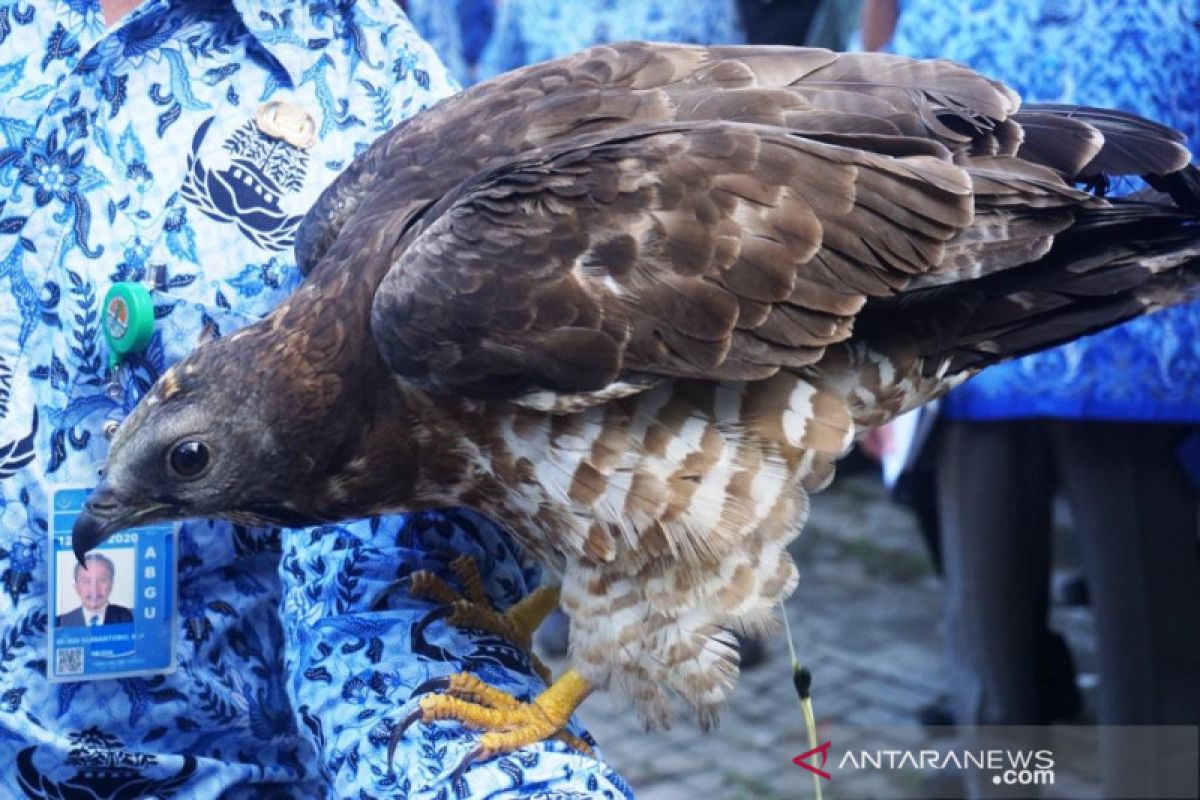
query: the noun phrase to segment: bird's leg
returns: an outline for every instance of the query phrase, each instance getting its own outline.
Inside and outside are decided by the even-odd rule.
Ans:
[[[438,576],[426,570],[414,571],[409,578],[409,592],[412,596],[454,607],[446,622],[459,627],[474,627],[509,640],[528,653],[534,669],[546,683],[550,683],[551,673],[541,660],[531,652],[532,635],[549,614],[557,607],[560,593],[558,587],[539,587],[503,613],[497,612],[487,597],[477,565],[471,557],[462,555],[449,564],[463,586],[465,597],[447,584]],[[372,607],[381,607],[389,594],[402,584],[400,580],[385,588]]]
[[[557,587],[540,587],[503,613],[497,612],[487,597],[474,559],[464,555],[455,559],[450,565],[463,587],[465,597],[461,596],[435,576],[427,572],[419,571],[413,574],[410,591],[413,595],[452,605],[453,609],[446,621],[453,626],[477,628],[507,639],[528,653],[533,668],[546,684],[550,682],[551,672],[531,650],[532,634],[549,613],[558,605],[559,591]]]
[[[414,571],[409,577],[409,592],[411,596],[454,607],[446,621],[453,626],[477,628],[509,640],[527,653],[533,669],[544,682],[550,683],[552,675],[549,669],[531,649],[532,634],[558,603],[560,590],[556,587],[539,587],[503,613],[496,611],[483,590],[482,578],[473,559],[464,555],[454,560],[450,565],[463,585],[465,597],[432,572],[425,570]],[[399,579],[386,587],[372,604],[373,611],[385,607],[387,597],[403,584]]]
[[[539,587],[502,614],[495,611],[482,588],[482,580],[474,560],[466,556],[460,556],[450,565],[464,586],[466,600],[459,598],[454,601],[455,610],[449,619],[450,624],[478,627],[509,639],[525,650],[529,650],[534,632],[559,603],[559,592],[558,587]]]
[[[457,768],[460,772],[475,761],[484,760],[550,738],[560,739],[575,749],[589,755],[593,752],[591,746],[581,738],[568,733],[564,729],[574,711],[592,691],[591,685],[573,669],[568,669],[563,675],[531,702],[523,703],[512,696],[484,683],[473,675],[461,673],[449,677],[444,693],[423,695],[416,710],[400,723],[392,733],[389,749],[389,765],[397,744],[409,726],[418,721],[429,723],[441,720],[455,720],[469,727],[486,731],[481,737],[478,745]]]
[[[560,595],[560,587],[540,587],[519,601],[506,612],[507,617],[526,642],[531,642],[533,634],[545,620],[559,605]]]

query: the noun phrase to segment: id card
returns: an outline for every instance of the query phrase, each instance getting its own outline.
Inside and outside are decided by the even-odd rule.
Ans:
[[[72,550],[71,531],[91,489],[83,488],[58,488],[53,492],[50,530],[49,565],[49,681],[62,682],[137,676],[170,672],[175,669],[176,566],[175,529],[169,522],[121,531],[87,554],[84,566],[79,565]]]

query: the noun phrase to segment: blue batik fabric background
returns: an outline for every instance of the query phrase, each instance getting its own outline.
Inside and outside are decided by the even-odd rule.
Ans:
[[[598,761],[568,752],[557,741],[479,766],[456,786],[447,779],[457,757],[476,741],[455,725],[416,726],[401,743],[392,775],[384,762],[387,735],[428,678],[466,668],[526,698],[541,689],[522,652],[479,631],[456,631],[443,624],[445,610],[384,589],[422,565],[444,573],[453,550],[478,555],[492,595],[502,606],[530,590],[538,576],[501,531],[473,514],[446,512],[294,532],[195,521],[179,526],[179,668],[171,675],[55,685],[46,682],[47,500],[55,485],[93,485],[106,451],[103,424],[124,417],[163,369],[189,352],[207,325],[224,335],[271,310],[299,281],[291,248],[300,219],[317,195],[375,137],[451,93],[455,83],[391,0],[288,2],[150,0],[113,29],[106,29],[97,0],[40,0],[0,4],[0,765],[0,797],[125,797],[431,797],[528,795],[539,791],[620,796],[626,787]],[[153,288],[157,329],[151,342],[111,387],[98,304],[113,281],[143,281]],[[267,136],[253,122],[260,106],[279,99],[310,113],[320,138],[308,149]]]
[[[745,41],[737,18],[736,0],[574,0],[570,3],[554,0],[408,0],[413,22],[464,85],[533,63],[540,62],[600,44],[633,40],[703,44],[735,44]]]
[[[1200,2],[1183,0],[901,0],[901,13],[893,46],[896,52],[917,57],[943,57],[962,62],[1015,88],[1026,102],[1065,102],[1125,109],[1184,131],[1195,154],[1200,144]],[[1048,351],[988,369],[948,396],[942,408],[949,416],[984,419],[1042,416],[1120,420],[1200,421],[1200,304],[1170,309]]]
[[[542,61],[600,44],[633,40],[703,44],[734,44],[742,41],[734,0],[588,0],[568,4],[549,0],[505,0],[498,5],[494,31],[482,53],[478,76],[482,79],[528,64]]]

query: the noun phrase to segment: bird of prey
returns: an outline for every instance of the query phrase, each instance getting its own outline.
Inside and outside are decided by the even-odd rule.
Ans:
[[[1113,110],[1026,106],[1006,87],[954,63],[788,48],[631,44],[602,47],[508,73],[447,100],[381,137],[317,200],[297,237],[297,259],[307,279],[272,315],[232,335],[206,343],[164,374],[115,434],[102,481],[73,531],[76,552],[83,553],[120,528],[168,518],[219,517],[246,523],[296,526],[412,510],[467,505],[493,517],[557,575],[571,625],[570,668],[540,697],[524,705],[467,679],[420,701],[426,720],[450,716],[489,727],[478,747],[487,756],[556,734],[592,688],[621,688],[649,724],[665,722],[671,692],[692,704],[702,725],[711,722],[739,672],[730,632],[760,633],[798,580],[786,547],[800,530],[810,494],[830,482],[836,461],[859,435],[947,391],[986,365],[1064,341],[1193,296],[1200,266],[1200,181],[1177,132]],[[1143,174],[1153,187],[1134,200],[1106,199],[1101,190],[1112,176]]]

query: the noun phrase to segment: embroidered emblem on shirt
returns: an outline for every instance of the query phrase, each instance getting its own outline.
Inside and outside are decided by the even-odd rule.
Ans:
[[[200,149],[215,117],[210,117],[197,129],[188,158],[188,169],[181,191],[182,196],[211,218],[236,225],[237,229],[261,248],[278,251],[289,249],[293,245],[295,232],[304,215],[289,215],[280,206],[285,194],[298,192],[302,188],[307,170],[308,156],[303,150],[285,139],[265,134],[252,122],[247,122],[224,142],[224,149],[231,154],[230,162],[222,167],[210,167],[201,159]]]
[[[86,797],[98,800],[115,800],[119,798],[153,796],[163,798],[172,797],[196,771],[197,759],[185,754],[183,766],[175,775],[157,779],[145,777],[141,774],[148,769],[158,769],[158,760],[154,755],[124,750],[119,739],[93,727],[70,735],[72,745],[66,757],[66,765],[76,768],[76,773],[62,782],[55,781],[42,771],[34,761],[38,747],[25,748],[17,754],[18,782],[30,798],[53,798]],[[45,765],[51,769],[59,763],[57,759]]]

